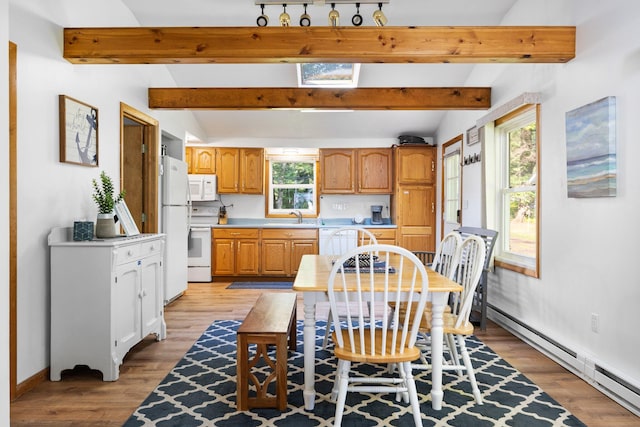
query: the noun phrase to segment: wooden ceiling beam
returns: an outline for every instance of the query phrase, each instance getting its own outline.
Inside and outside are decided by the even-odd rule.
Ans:
[[[469,88],[456,87],[452,88],[365,88],[343,89],[307,88],[150,88],[148,92],[149,108],[156,109],[188,109],[233,110],[290,109],[337,109],[370,110],[485,110],[491,107],[491,89],[480,87]]]
[[[575,42],[576,28],[572,26],[497,26],[493,27],[192,27],[64,28],[64,58],[73,63],[82,64],[193,64],[221,63],[299,63],[303,62],[398,63],[564,63],[575,57]]]

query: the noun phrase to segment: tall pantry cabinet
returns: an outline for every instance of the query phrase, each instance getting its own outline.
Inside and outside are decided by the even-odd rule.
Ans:
[[[392,217],[397,227],[397,240],[399,245],[413,251],[435,251],[436,247],[435,237],[436,203],[436,147],[421,145],[410,145],[406,146],[394,146],[393,151],[395,189],[391,197]]]

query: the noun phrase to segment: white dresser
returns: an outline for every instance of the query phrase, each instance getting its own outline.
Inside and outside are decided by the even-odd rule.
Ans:
[[[72,241],[72,228],[53,228],[48,239],[51,252],[51,337],[50,380],[59,381],[63,370],[83,365],[102,371],[104,381],[116,381],[119,376],[119,367],[129,349],[151,333],[155,334],[158,341],[166,338],[166,325],[164,320],[163,269],[162,263],[165,238],[164,234],[147,234],[129,237],[87,241]]]

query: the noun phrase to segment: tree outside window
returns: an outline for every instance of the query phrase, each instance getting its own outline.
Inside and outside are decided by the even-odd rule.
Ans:
[[[316,215],[317,211],[316,204],[316,162],[313,160],[297,160],[293,161],[289,160],[269,160],[269,215],[289,215],[292,210],[299,210],[302,214],[310,216]]]

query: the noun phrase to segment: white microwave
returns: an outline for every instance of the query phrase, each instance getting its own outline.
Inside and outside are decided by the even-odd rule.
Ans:
[[[190,194],[192,201],[212,201],[218,199],[217,188],[217,175],[193,174],[188,174]]]

